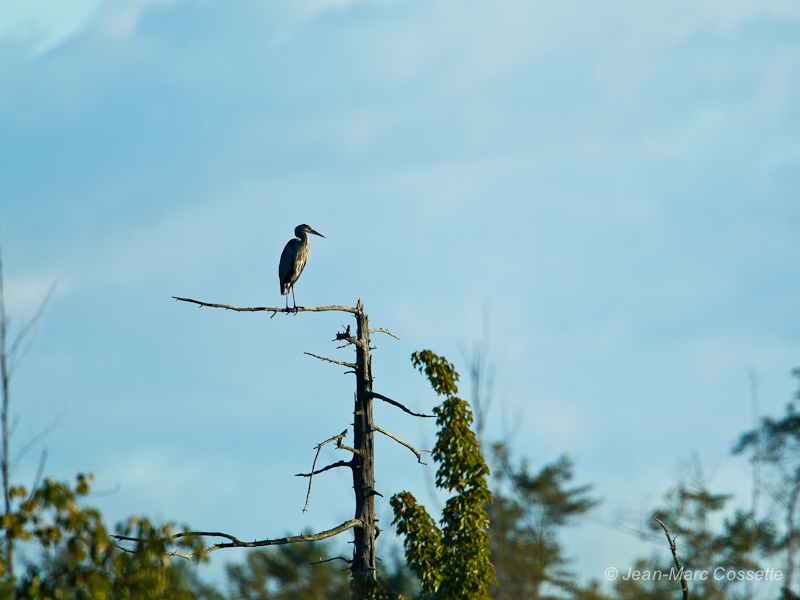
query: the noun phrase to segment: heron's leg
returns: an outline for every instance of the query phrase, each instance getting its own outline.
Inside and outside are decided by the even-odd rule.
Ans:
[[[288,292],[286,295],[286,308],[285,306],[287,313],[288,311]]]
[[[293,285],[292,287],[292,292],[294,309],[296,310],[297,307],[296,304],[294,289]],[[287,303],[288,301],[288,294],[287,296]]]

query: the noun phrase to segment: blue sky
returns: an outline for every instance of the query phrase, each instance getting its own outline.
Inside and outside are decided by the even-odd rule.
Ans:
[[[376,390],[425,411],[437,402],[409,361],[410,352],[428,347],[453,359],[466,376],[463,350],[480,337],[487,312],[497,382],[489,438],[514,433],[514,450],[537,467],[567,451],[575,459],[578,482],[592,482],[603,501],[594,520],[569,535],[570,551],[584,576],[600,578],[606,566],[623,567],[654,548],[603,524],[653,505],[696,451],[717,490],[749,494],[747,463],[727,454],[733,440],[752,424],[747,367],[757,372],[762,412],[778,414],[797,387],[788,372],[800,363],[800,169],[800,7],[795,2],[713,1],[654,3],[563,1],[201,1],[99,0],[38,4],[0,1],[0,212],[9,310],[16,323],[29,316],[54,280],[59,282],[32,351],[13,384],[18,447],[55,418],[59,425],[46,439],[48,475],[65,479],[82,470],[95,472],[98,490],[117,490],[92,499],[111,520],[142,513],[251,538],[333,526],[350,517],[351,490],[344,472],[318,478],[309,513],[301,514],[306,484],[291,475],[309,467],[314,445],[349,424],[352,381],[302,353],[336,354],[329,341],[346,318],[330,314],[269,318],[197,309],[171,301],[173,294],[239,305],[280,305],[276,262],[295,225],[308,223],[327,237],[312,240],[312,257],[297,287],[298,304],[365,303],[372,322],[402,337],[375,340]],[[378,447],[377,484],[385,496],[407,488],[432,507],[425,472],[405,449],[383,440]],[[387,407],[377,407],[378,424],[419,445],[431,445],[435,430]],[[32,478],[39,457],[35,451],[19,463],[16,475],[22,483]]]

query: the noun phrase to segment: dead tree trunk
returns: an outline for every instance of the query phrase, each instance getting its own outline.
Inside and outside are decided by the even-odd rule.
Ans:
[[[314,476],[335,468],[348,467],[352,470],[355,499],[355,513],[353,519],[334,528],[315,534],[246,542],[226,533],[216,532],[187,532],[174,536],[173,540],[181,536],[221,537],[229,540],[208,546],[206,553],[225,548],[253,548],[325,539],[351,529],[354,533],[354,551],[352,560],[348,559],[353,583],[353,598],[357,600],[374,598],[378,589],[376,563],[376,539],[380,531],[376,524],[374,503],[376,495],[380,495],[375,489],[374,435],[378,431],[409,449],[416,457],[419,463],[423,464],[421,453],[428,451],[415,448],[391,433],[375,425],[372,412],[373,399],[378,399],[396,407],[410,415],[418,417],[433,418],[433,415],[415,413],[399,402],[373,391],[370,333],[380,332],[399,339],[391,332],[382,328],[369,329],[369,321],[360,298],[355,308],[338,305],[333,306],[284,308],[258,307],[245,308],[228,305],[208,303],[186,298],[175,297],[176,300],[192,303],[201,307],[209,307],[241,312],[272,312],[271,318],[280,313],[289,314],[335,311],[351,314],[356,319],[356,335],[352,335],[350,325],[336,335],[336,340],[344,342],[344,347],[355,346],[356,362],[341,361],[305,352],[312,357],[348,368],[348,373],[355,373],[356,387],[353,417],[354,441],[352,449],[341,442],[349,430],[332,437],[316,446],[317,453],[309,473],[297,474],[309,478],[306,508]],[[316,461],[323,446],[335,441],[337,448],[352,452],[351,461],[338,461],[316,470]],[[138,541],[133,538],[112,537],[126,541]]]
[[[364,311],[363,302],[359,298],[355,315],[357,323],[356,362],[355,374],[356,378],[356,389],[354,413],[354,446],[357,452],[353,458],[353,480],[356,506],[354,518],[360,521],[362,525],[355,532],[354,556],[351,571],[354,581],[365,583],[376,578],[376,556],[375,545],[376,533],[374,500],[375,492],[374,463],[374,427],[372,411],[372,375],[368,318]]]

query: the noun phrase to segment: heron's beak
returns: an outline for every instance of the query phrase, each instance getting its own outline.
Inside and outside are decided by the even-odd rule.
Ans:
[[[309,227],[308,229],[308,233],[309,233],[325,238],[325,236],[321,234]]]

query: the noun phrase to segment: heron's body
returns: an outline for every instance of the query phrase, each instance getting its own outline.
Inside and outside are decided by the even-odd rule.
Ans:
[[[279,266],[279,277],[281,294],[287,296],[286,305],[288,310],[288,295],[291,290],[293,301],[296,309],[296,303],[294,299],[294,285],[300,276],[306,264],[310,250],[310,246],[308,233],[324,237],[307,225],[303,224],[295,228],[295,237],[287,243],[281,255]]]

